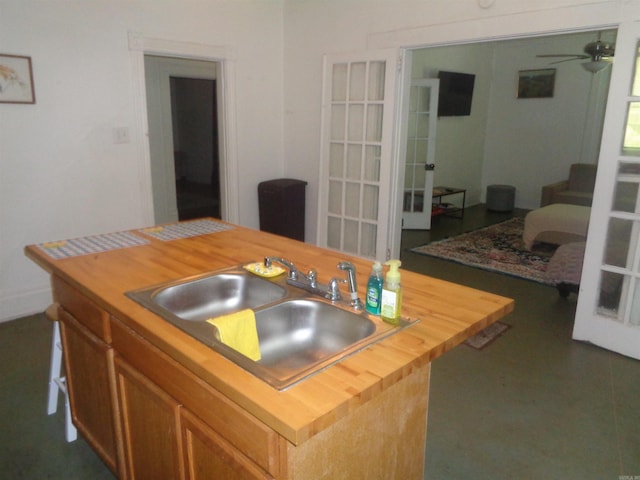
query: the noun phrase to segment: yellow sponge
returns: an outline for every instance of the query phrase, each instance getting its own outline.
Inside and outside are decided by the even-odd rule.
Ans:
[[[250,309],[246,309],[232,314],[216,317],[206,321],[217,327],[220,341],[226,345],[253,360],[257,361],[261,359],[261,356],[254,312]]]

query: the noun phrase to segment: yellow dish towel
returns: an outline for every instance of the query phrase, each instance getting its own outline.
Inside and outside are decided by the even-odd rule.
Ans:
[[[255,361],[261,360],[261,356],[254,313],[252,309],[246,309],[235,313],[209,319],[206,321],[217,327],[221,342],[232,348],[242,354]]]

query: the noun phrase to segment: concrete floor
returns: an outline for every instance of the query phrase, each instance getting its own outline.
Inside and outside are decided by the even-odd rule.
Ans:
[[[633,402],[640,402],[640,362],[570,339],[577,297],[561,299],[553,288],[408,252],[409,248],[502,220],[510,215],[485,212],[482,207],[471,207],[462,219],[436,217],[431,231],[403,232],[403,268],[508,296],[516,300],[516,311],[503,320],[512,326],[503,336],[481,351],[461,345],[434,362],[432,372],[425,479],[544,479],[619,480],[627,476],[640,478],[640,410]],[[64,411],[61,405],[56,415],[46,416],[46,401],[51,332],[51,324],[42,314],[0,324],[0,477],[10,479],[111,479],[115,478],[81,437],[71,444],[64,441]]]
[[[82,438],[70,443],[65,442],[64,425],[64,408],[62,396],[56,414],[47,417],[46,409],[52,324],[44,315],[35,315],[0,324],[0,478],[15,480],[39,480],[44,479],[67,480],[99,480],[116,478]]]
[[[482,207],[474,207],[467,212],[463,221],[442,217],[436,218],[431,232],[404,232],[403,237],[402,267],[516,299],[515,311],[502,320],[513,327],[480,352],[463,344],[433,362],[427,438],[425,480],[455,479],[545,479],[618,480],[623,478],[640,479],[640,362],[591,345],[571,340],[577,298],[574,294],[563,300],[554,288],[408,252],[409,248],[502,220],[505,214],[486,212]]]

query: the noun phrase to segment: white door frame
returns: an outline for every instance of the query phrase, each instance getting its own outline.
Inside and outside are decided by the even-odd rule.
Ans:
[[[128,39],[133,67],[133,81],[135,104],[135,114],[138,121],[136,134],[138,138],[146,138],[147,141],[142,142],[138,168],[141,190],[144,220],[149,225],[154,224],[154,214],[151,175],[151,161],[148,137],[148,122],[144,65],[144,55],[171,56],[181,58],[218,62],[220,69],[218,80],[221,94],[218,105],[220,122],[218,126],[220,143],[221,219],[234,223],[239,223],[238,175],[235,99],[235,52],[231,47],[206,45],[147,37],[137,33],[129,32]]]
[[[408,52],[415,49],[516,39],[616,28],[627,18],[638,18],[638,5],[635,1],[618,8],[612,8],[607,2],[590,5],[566,6],[552,9],[546,8],[535,9],[519,15],[515,21],[505,25],[503,18],[499,16],[491,16],[481,19],[476,18],[452,23],[446,22],[422,26],[414,28],[370,33],[367,39],[367,48],[372,49],[398,48],[400,58],[406,58]],[[389,218],[389,245],[392,257],[396,258],[400,255],[401,235],[402,203],[398,200]],[[402,88],[410,68],[406,59],[400,67],[400,72],[397,85]],[[402,177],[395,169],[392,173],[395,177],[394,182],[399,193]],[[401,138],[398,131],[400,114],[398,109],[395,124],[394,140]],[[399,158],[399,146],[396,142],[394,149],[395,160]],[[401,99],[402,95],[400,91],[395,98]]]
[[[404,98],[410,88],[412,73],[412,51],[404,48],[397,48],[398,76],[396,83],[396,97],[394,117],[394,122],[392,164],[396,167],[391,169],[391,199],[389,207],[389,224],[387,245],[388,243],[389,258],[400,258],[400,253],[402,230],[404,178],[404,161],[402,141],[407,120],[403,118],[404,111],[402,107]]]
[[[148,115],[149,137],[154,214],[154,223],[168,223],[178,221],[179,215],[176,191],[176,179],[175,174],[176,168],[174,154],[175,148],[174,139],[170,82],[171,77],[216,80],[220,62],[213,62],[162,56],[145,56],[145,73],[147,93],[147,106],[155,110],[155,114]],[[216,82],[216,98],[221,97],[221,90]],[[221,210],[225,203],[221,202]]]
[[[640,18],[640,2],[626,2],[615,10],[604,4],[559,8],[552,11],[557,22],[549,22],[549,11],[544,9],[527,13],[508,27],[493,25],[497,18],[489,18],[482,20],[475,19],[471,22],[446,23],[413,29],[372,34],[368,39],[368,46],[373,49],[394,47],[402,49],[408,49],[530,37],[613,28],[617,28],[619,32],[634,19]],[[590,278],[594,270],[599,270],[603,241],[593,237],[592,228],[587,243],[587,254],[584,261],[583,279]],[[601,322],[594,330],[592,342],[596,338],[605,339],[611,335],[617,335],[611,322]],[[596,212],[601,209],[607,209],[607,201],[611,196],[595,195],[591,219],[600,218]],[[402,213],[396,209],[396,213],[390,217],[391,234],[397,234],[398,240],[390,243],[396,247],[400,245],[400,229],[398,220]],[[599,168],[598,180],[606,191],[608,182],[614,182],[612,173]],[[625,354],[633,357],[638,351],[638,343],[634,334],[633,341],[629,341],[629,347]],[[593,316],[593,304],[587,299],[582,301],[589,305],[584,309],[578,308],[577,317],[585,313]],[[573,338],[587,339],[578,321]],[[622,352],[618,347],[611,349]],[[401,78],[399,84],[403,83]]]

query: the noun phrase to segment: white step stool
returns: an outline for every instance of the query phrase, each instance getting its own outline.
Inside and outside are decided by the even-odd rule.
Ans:
[[[57,310],[58,304],[53,304],[46,310],[45,314],[53,323],[53,332],[50,369],[47,414],[50,415],[57,411],[59,392],[63,392],[65,399],[65,433],[67,442],[74,442],[77,438],[77,431],[72,422],[69,399],[65,377],[61,376],[63,348],[61,341]]]

